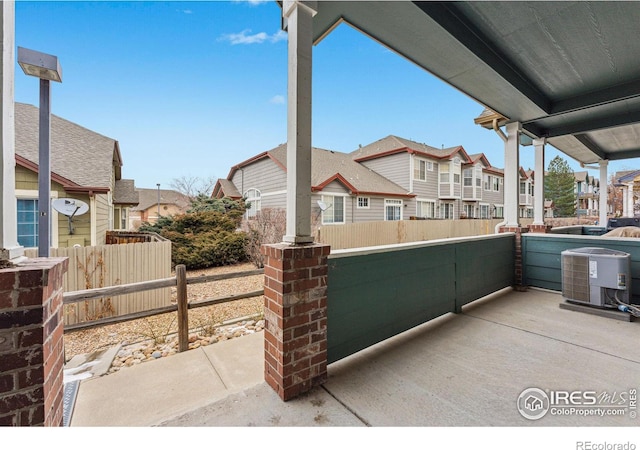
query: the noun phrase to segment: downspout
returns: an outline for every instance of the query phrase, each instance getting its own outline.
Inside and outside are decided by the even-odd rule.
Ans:
[[[503,141],[506,145],[507,140],[507,136],[504,133],[498,126],[498,122],[497,118],[494,118],[492,122],[493,128],[493,129]],[[505,218],[504,220],[496,225],[494,229],[494,233],[498,235],[500,227],[506,225],[507,221]],[[503,190],[503,200],[504,198],[504,188]]]

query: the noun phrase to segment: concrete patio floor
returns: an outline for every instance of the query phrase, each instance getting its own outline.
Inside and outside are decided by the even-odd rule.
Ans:
[[[564,299],[557,293],[529,288],[526,292],[505,290],[466,306],[461,314],[449,314],[330,365],[328,382],[305,395],[284,404],[262,380],[262,334],[246,336],[130,368],[110,375],[81,382],[70,427],[104,426],[232,427],[243,426],[416,427],[637,427],[640,423],[630,397],[640,388],[640,322],[627,322],[559,308]],[[590,396],[596,395],[599,402],[588,409],[603,411],[602,415],[585,415],[585,405],[576,405],[564,415],[553,414],[553,407],[540,420],[530,420],[521,415],[516,405],[521,392],[534,387],[546,392],[590,393],[582,403],[589,403]],[[624,415],[610,415],[614,409]]]

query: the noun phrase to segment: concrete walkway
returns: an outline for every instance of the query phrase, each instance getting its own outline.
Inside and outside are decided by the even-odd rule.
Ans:
[[[559,308],[562,299],[558,294],[531,289],[524,293],[510,291],[478,301],[464,308],[461,315],[448,314],[329,366],[329,379],[324,385],[301,397],[285,403],[263,382],[262,333],[238,338],[137,366],[103,377],[82,381],[70,426],[349,426],[415,426],[542,426],[546,427],[589,426],[637,427],[640,423],[629,403],[630,390],[640,388],[640,323],[621,321]],[[539,420],[524,419],[516,406],[519,395],[531,386],[546,391],[589,391],[609,395],[608,403],[601,410],[612,410],[612,401],[621,402],[621,395],[626,399],[624,415],[585,416],[577,412],[564,415],[547,414]]]

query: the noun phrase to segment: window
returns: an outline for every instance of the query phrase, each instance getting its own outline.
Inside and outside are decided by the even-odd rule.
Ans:
[[[441,218],[446,219],[453,219],[454,217],[454,207],[453,203],[442,203],[440,208],[440,212]]]
[[[454,173],[454,183],[459,184],[460,182],[460,174],[458,173]]]
[[[475,218],[475,210],[474,205],[468,204],[464,204],[463,207],[463,211],[466,218]]]
[[[127,228],[128,230],[128,208],[121,208],[121,224],[120,229],[126,230]]]
[[[449,170],[450,172],[450,167],[449,163],[443,163],[439,165],[440,177],[440,182],[443,183],[449,183],[450,181],[450,175]]]
[[[244,195],[245,200],[249,205],[246,211],[247,218],[254,218],[261,209],[261,192],[258,190],[253,188],[246,191]]]
[[[504,218],[504,209],[503,205],[495,205],[495,218]]]
[[[385,199],[385,220],[390,221],[401,220],[402,216],[402,200],[393,200]]]
[[[433,171],[433,162],[421,159],[415,159],[414,176],[414,180],[426,181],[427,177],[426,172],[429,171]]]
[[[17,199],[17,236],[19,244],[24,247],[38,247],[38,199]]]
[[[526,183],[524,182],[520,182],[520,194],[524,195],[525,194],[527,193],[526,188]]]
[[[369,207],[369,197],[358,197],[357,200],[357,208],[362,209],[368,209]]]
[[[476,180],[475,184],[477,188],[480,188],[482,183],[482,167],[478,165],[475,168],[475,180]]]
[[[502,179],[497,177],[493,177],[493,191],[499,192],[500,188],[499,186],[502,184]]]
[[[325,224],[345,223],[344,212],[344,197],[338,196],[322,195],[322,201],[327,207],[322,213],[322,223]]]
[[[483,219],[489,219],[490,217],[489,209],[489,205],[487,204],[481,204],[480,207],[480,218]]]
[[[491,176],[487,175],[485,175],[484,180],[484,190],[489,191],[491,188],[492,183],[491,180]]]
[[[435,218],[435,202],[431,201],[417,201],[417,216],[423,218]]]

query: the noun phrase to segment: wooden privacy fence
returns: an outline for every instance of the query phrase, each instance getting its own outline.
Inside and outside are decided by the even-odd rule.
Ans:
[[[64,306],[71,306],[81,302],[99,298],[121,296],[129,294],[176,287],[177,297],[177,304],[117,317],[106,318],[72,326],[65,326],[65,331],[89,328],[177,311],[178,315],[178,344],[180,352],[188,350],[188,337],[189,333],[188,316],[188,309],[208,306],[248,298],[257,297],[264,294],[264,289],[245,293],[189,303],[187,299],[187,285],[192,284],[203,283],[264,274],[264,269],[223,274],[187,278],[185,265],[178,265],[175,269],[176,275],[173,277],[103,288],[97,288],[63,293],[63,302]]]
[[[63,279],[64,292],[107,287],[165,278],[171,276],[171,241],[86,247],[51,248],[51,257],[69,257],[69,268]],[[170,305],[171,301],[171,292],[169,288],[152,291],[140,291],[114,298],[108,295],[102,296],[64,307],[64,324],[68,325],[80,323],[106,317],[124,315]],[[30,249],[25,252],[27,257],[33,258],[37,257],[37,249]]]
[[[330,245],[333,250],[405,243],[427,241],[438,239],[487,235],[495,233],[495,226],[504,220],[502,219],[460,219],[458,220],[427,220],[373,221],[339,225],[329,225],[321,226],[316,232],[316,241],[321,243]],[[521,226],[526,226],[531,224],[534,219],[520,219]]]

